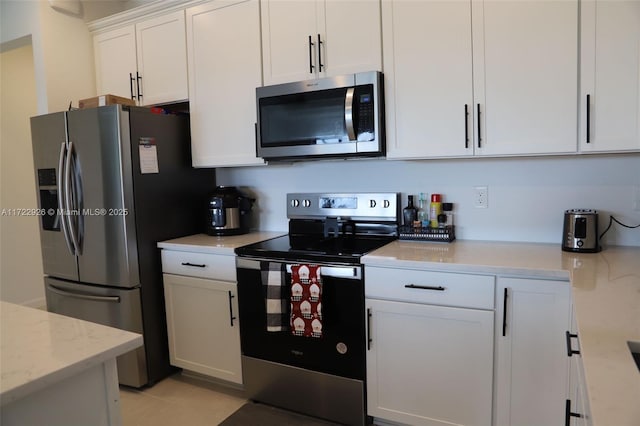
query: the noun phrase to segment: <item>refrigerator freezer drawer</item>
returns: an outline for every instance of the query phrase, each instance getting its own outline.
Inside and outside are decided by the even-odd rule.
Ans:
[[[140,288],[126,289],[126,290],[95,286],[61,280],[45,276],[46,303],[48,311],[142,334],[142,318],[140,292]],[[140,387],[148,383],[145,352],[144,346],[116,358],[117,360],[119,383],[127,386]]]

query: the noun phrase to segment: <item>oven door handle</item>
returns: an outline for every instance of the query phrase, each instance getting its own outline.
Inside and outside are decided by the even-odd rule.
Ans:
[[[360,268],[356,267],[348,267],[326,266],[320,265],[320,272],[321,276],[325,277],[329,277],[349,279],[360,279],[361,275]],[[292,264],[286,264],[286,272],[291,273]]]

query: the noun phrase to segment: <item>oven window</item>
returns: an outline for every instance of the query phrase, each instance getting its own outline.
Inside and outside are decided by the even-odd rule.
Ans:
[[[345,104],[346,88],[335,89],[265,98],[259,100],[260,117],[260,134],[262,146],[266,147],[344,143],[349,141],[345,123]]]

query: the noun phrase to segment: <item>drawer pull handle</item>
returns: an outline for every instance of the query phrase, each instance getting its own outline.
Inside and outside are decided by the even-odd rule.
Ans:
[[[371,350],[372,339],[371,332],[371,323],[372,315],[371,308],[367,308],[367,350]]]
[[[184,266],[189,266],[194,267],[205,268],[206,266],[206,264],[196,264],[188,262],[182,262],[181,265]]]
[[[441,291],[445,291],[445,287],[439,286],[427,286],[411,284],[408,284],[404,286],[405,288],[418,289],[430,290]]]
[[[567,399],[566,401],[565,408],[565,426],[569,426],[571,422],[571,417],[581,418],[583,417],[581,414],[577,413],[571,411],[571,400]]]

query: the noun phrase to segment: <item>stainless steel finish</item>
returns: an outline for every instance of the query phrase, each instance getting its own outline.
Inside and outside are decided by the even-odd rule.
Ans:
[[[80,255],[81,251],[79,235],[79,216],[83,213],[78,209],[77,196],[77,184],[71,181],[75,173],[74,169],[76,166],[74,159],[75,152],[73,142],[69,141],[67,148],[67,152],[65,164],[64,179],[64,186],[65,190],[64,196],[65,214],[63,216],[67,223],[67,227],[72,245],[74,255]]]
[[[45,287],[48,311],[138,333],[142,333],[142,318],[140,296],[140,289],[129,289],[123,290],[78,284],[45,277]],[[117,363],[119,382],[125,385],[139,387],[147,383],[147,372],[145,366],[145,348],[141,347],[117,358]],[[79,304],[76,300],[79,296],[83,298],[83,303]]]
[[[120,296],[95,296],[87,294],[74,292],[70,291],[66,291],[54,286],[55,285],[49,285],[48,290],[56,294],[63,296],[70,297],[74,297],[80,299],[86,300],[107,302],[120,303]]]
[[[240,218],[240,208],[236,207],[226,208],[225,207],[224,212],[225,222],[223,226],[212,226],[212,228],[217,230],[230,229],[238,229],[241,227]]]
[[[65,191],[64,180],[64,171],[66,155],[66,142],[62,142],[60,151],[57,174],[57,194],[59,214],[63,215],[59,221],[61,228],[61,232],[62,232],[70,254],[75,255],[74,248],[67,227],[67,222],[64,213],[65,208],[64,195]]]
[[[350,141],[356,140],[356,136],[354,128],[353,113],[353,100],[355,88],[349,88],[346,93],[345,98],[345,119],[346,127],[348,135]]]
[[[83,208],[88,214],[82,214],[84,232],[82,256],[78,257],[79,280],[96,284],[127,288],[140,285],[137,252],[131,248],[136,246],[132,191],[130,142],[128,138],[128,113],[117,106],[112,107],[80,110],[68,115],[69,119],[69,131],[74,139],[75,152],[79,161],[77,165],[81,170],[92,171],[83,175],[83,185],[86,189],[83,196]],[[125,187],[124,176],[128,176],[129,181]],[[124,202],[128,196],[130,201]]]
[[[399,193],[393,193],[288,193],[287,198],[287,215],[288,219],[297,218],[316,218],[337,217],[369,220],[396,221],[399,213]],[[337,200],[344,199],[356,200],[356,207],[335,208],[325,207],[320,202],[329,199]],[[339,205],[337,201],[333,206]]]
[[[63,192],[64,182],[64,167],[66,151],[67,131],[65,123],[66,112],[61,112],[31,118],[31,130],[33,146],[34,166],[36,173],[36,182],[39,182],[37,174],[40,169],[54,169],[56,177],[56,187],[38,187],[39,191],[56,190],[58,200],[56,219],[60,225],[60,231],[40,229],[40,236],[44,273],[49,275],[71,280],[78,280],[78,272],[76,258],[70,250],[71,243],[67,244],[68,234],[65,233],[63,226],[63,218],[60,214],[64,208],[64,196]],[[40,203],[40,197],[37,196],[39,209],[43,207]],[[62,148],[59,141],[65,141]],[[63,159],[59,157],[62,151]]]
[[[371,141],[355,141],[351,143],[344,143],[286,146],[276,146],[262,147],[259,122],[257,126],[258,130],[256,140],[258,155],[266,159],[276,160],[282,158],[293,160],[297,158],[301,159],[317,158],[323,155],[344,156],[361,153],[375,153],[384,150],[384,140],[383,111],[384,95],[382,74],[378,72],[362,72],[364,73],[351,74],[262,87],[256,89],[257,116],[260,121],[260,99],[270,97],[332,89],[352,87],[358,85],[373,84],[374,114],[375,139]]]
[[[242,355],[242,363],[245,394],[249,399],[253,399],[287,409],[327,419],[338,423],[352,425],[366,425],[364,393],[364,385],[363,381],[336,376],[249,357]]]
[[[564,215],[563,234],[562,248],[564,251],[583,252],[596,252],[600,251],[598,228],[598,214],[596,210],[584,209],[573,209],[571,210],[566,210]]]

